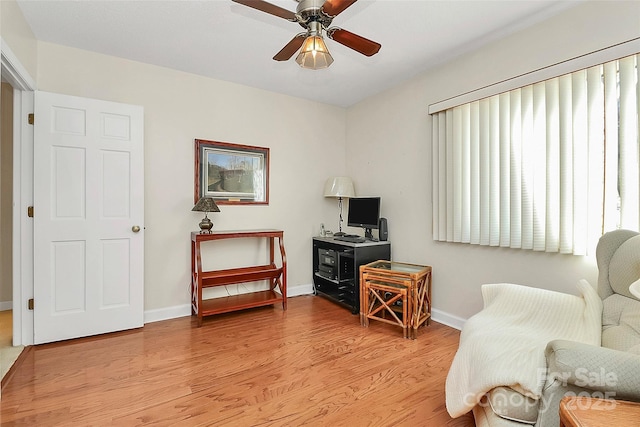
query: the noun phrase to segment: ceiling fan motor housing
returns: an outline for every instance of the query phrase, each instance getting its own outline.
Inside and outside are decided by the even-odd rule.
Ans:
[[[322,11],[322,7],[326,0],[299,0],[299,3],[296,9],[296,15],[298,22],[303,28],[308,29],[311,22],[318,22],[326,29],[331,24],[333,17],[329,16]]]

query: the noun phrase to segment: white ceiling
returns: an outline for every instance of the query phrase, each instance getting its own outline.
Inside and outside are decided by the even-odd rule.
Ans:
[[[381,43],[381,51],[372,57],[366,57],[331,40],[327,44],[335,60],[329,69],[321,70],[306,70],[299,67],[293,58],[285,62],[276,62],[271,58],[302,29],[299,25],[227,0],[176,0],[168,1],[146,0],[117,1],[85,0],[16,0],[37,39],[170,68],[334,105],[346,107],[391,87],[433,66],[544,19],[575,5],[576,1],[543,0],[475,1],[441,0],[359,0],[333,20],[334,25]],[[270,0],[273,4],[294,11],[298,4],[293,0]]]

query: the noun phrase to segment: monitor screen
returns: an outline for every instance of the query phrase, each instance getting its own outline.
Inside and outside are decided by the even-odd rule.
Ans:
[[[349,202],[347,224],[348,226],[357,227],[361,227],[367,229],[378,229],[378,224],[380,212],[380,197],[361,197],[357,198],[350,198]]]

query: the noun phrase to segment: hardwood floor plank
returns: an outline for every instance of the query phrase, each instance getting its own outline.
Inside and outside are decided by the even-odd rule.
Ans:
[[[471,415],[452,420],[447,414],[444,403],[444,384],[447,372],[458,345],[459,331],[436,323],[420,329],[417,340],[403,339],[400,328],[374,321],[367,329],[360,326],[358,316],[320,297],[304,296],[289,299],[287,312],[276,306],[220,315],[205,319],[201,328],[196,328],[196,319],[182,318],[149,324],[141,329],[34,347],[4,389],[0,403],[2,425],[111,425],[126,426],[149,425],[282,426],[474,426]]]

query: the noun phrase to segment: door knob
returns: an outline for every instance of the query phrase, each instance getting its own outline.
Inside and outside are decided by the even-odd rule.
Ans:
[[[140,227],[136,225],[135,224],[132,228],[132,230],[134,233],[138,233],[140,231]]]

